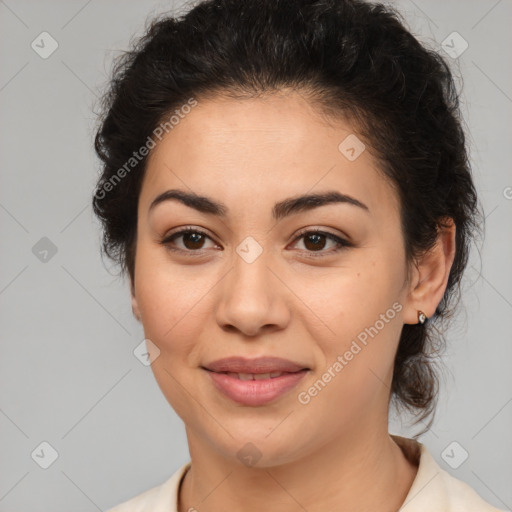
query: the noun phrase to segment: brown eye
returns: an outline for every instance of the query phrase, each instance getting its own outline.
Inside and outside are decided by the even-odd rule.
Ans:
[[[212,239],[207,234],[197,229],[187,228],[176,232],[159,242],[169,249],[173,251],[194,253],[195,252],[200,253],[202,249],[205,249],[205,242]],[[181,244],[177,243],[181,239]]]
[[[326,244],[326,236],[322,234],[314,233],[310,233],[312,234],[307,234],[304,238],[304,243],[305,247],[309,250],[314,250],[312,251],[320,250],[324,248]]]
[[[204,235],[200,233],[196,232],[189,232],[182,235],[183,241],[184,246],[188,249],[201,249],[204,242]]]
[[[305,248],[304,250],[308,256],[317,257],[328,256],[336,253],[343,249],[354,246],[351,243],[331,233],[325,232],[318,230],[307,230],[309,231],[304,231],[296,238],[295,243],[302,239]],[[332,243],[330,251],[328,245],[329,241]],[[324,250],[327,246],[328,250]]]

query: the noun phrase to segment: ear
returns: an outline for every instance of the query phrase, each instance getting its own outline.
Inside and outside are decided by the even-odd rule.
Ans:
[[[438,234],[435,246],[421,257],[416,263],[412,273],[408,296],[404,313],[404,324],[418,324],[418,311],[423,311],[428,318],[432,317],[444,294],[455,255],[456,245],[455,239],[456,227],[453,219],[449,218],[438,229]]]
[[[130,285],[131,293],[131,298],[132,310],[133,314],[139,322],[141,321],[141,317],[140,312],[135,294],[135,290],[133,281],[132,280]]]

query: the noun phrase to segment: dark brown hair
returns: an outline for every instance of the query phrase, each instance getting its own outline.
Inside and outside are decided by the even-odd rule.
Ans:
[[[470,243],[478,230],[479,206],[471,175],[459,107],[459,98],[449,66],[438,53],[422,45],[405,27],[400,15],[390,7],[358,0],[205,0],[181,16],[165,15],[153,20],[143,36],[116,61],[108,89],[103,97],[100,124],[95,139],[95,149],[103,165],[93,200],[93,207],[103,226],[103,252],[120,265],[122,273],[128,273],[133,283],[137,227],[137,208],[147,157],[139,157],[129,169],[125,164],[151,139],[160,123],[192,98],[198,99],[220,93],[237,98],[250,97],[290,88],[307,93],[309,98],[331,116],[348,116],[356,121],[361,136],[379,159],[383,171],[395,188],[401,203],[401,219],[407,259],[410,263],[434,246],[440,228],[448,217],[456,223],[456,253],[444,296],[433,317],[424,325],[404,325],[395,361],[391,397],[399,408],[403,406],[417,416],[417,422],[433,415],[438,391],[435,357],[443,336],[437,327],[452,313],[459,294],[462,274],[467,262]]]

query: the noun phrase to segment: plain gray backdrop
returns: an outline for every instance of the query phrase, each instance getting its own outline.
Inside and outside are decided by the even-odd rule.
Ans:
[[[99,226],[92,213],[91,196],[99,165],[91,146],[96,121],[92,108],[111,68],[112,57],[128,47],[131,36],[140,35],[147,17],[171,9],[173,3],[160,1],[83,0],[59,1],[0,0],[0,156],[1,176],[0,205],[1,241],[0,290],[1,340],[0,369],[0,512],[59,512],[104,510],[165,480],[189,458],[183,423],[162,396],[149,367],[142,365],[132,352],[144,339],[142,327],[132,316],[127,283],[117,279],[109,261],[101,262],[99,247]],[[512,69],[510,64],[512,1],[401,0],[393,3],[399,7],[414,35],[439,51],[464,52],[450,58],[455,73],[463,78],[462,111],[468,127],[474,176],[486,217],[486,238],[480,255],[474,251],[468,270],[459,314],[447,334],[446,371],[436,419],[431,431],[420,438],[443,468],[468,483],[486,500],[504,510],[512,507],[512,348],[510,331],[512,312],[512,190],[511,155]],[[389,430],[411,436],[415,431],[393,417]]]

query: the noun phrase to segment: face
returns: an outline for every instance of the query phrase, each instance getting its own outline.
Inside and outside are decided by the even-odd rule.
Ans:
[[[339,436],[368,435],[377,428],[387,429],[388,398],[394,358],[403,322],[403,306],[407,299],[405,254],[397,196],[367,149],[360,152],[353,139],[338,146],[356,130],[346,121],[327,124],[301,95],[294,94],[246,100],[214,98],[200,102],[153,148],[139,199],[133,306],[142,321],[145,335],[160,352],[151,367],[165,397],[185,423],[188,435],[223,457],[234,459],[248,441],[258,447],[262,466],[294,461]],[[267,356],[282,357],[308,369],[294,386],[268,402],[257,405],[236,401],[218,390],[205,366],[218,359],[233,356],[252,358]],[[169,189],[202,196],[222,205],[222,214],[199,210],[176,199],[161,200],[150,209],[154,199]],[[302,195],[337,193],[343,200],[290,204]],[[179,234],[186,227],[193,232]]]

